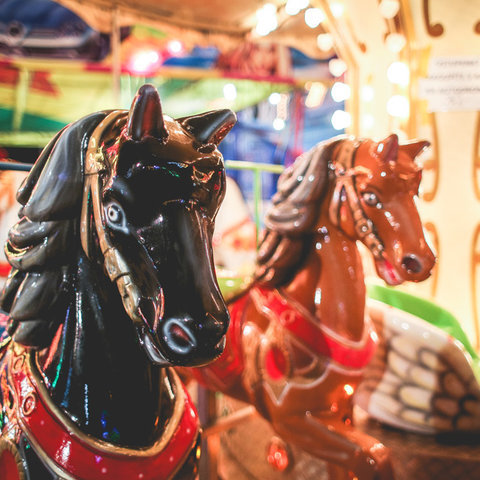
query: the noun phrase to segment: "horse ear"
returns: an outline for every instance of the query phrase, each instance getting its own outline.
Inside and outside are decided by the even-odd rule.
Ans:
[[[168,135],[164,122],[159,94],[154,86],[150,84],[144,84],[138,91],[132,103],[128,117],[127,124],[127,134],[132,140],[139,141],[148,136],[164,141]]]
[[[430,142],[425,140],[419,141],[414,141],[403,144],[399,146],[399,149],[407,154],[410,158],[414,159],[416,157],[425,149],[430,146]]]
[[[218,145],[236,123],[236,117],[235,113],[228,109],[222,109],[188,117],[184,117],[176,120],[182,125],[182,127],[194,136],[196,140],[203,144],[208,144],[213,143]]]
[[[378,143],[377,146],[376,153],[385,161],[392,161],[397,159],[398,155],[398,151],[399,145],[398,137],[396,134],[392,134],[386,138]]]
[[[99,112],[83,118],[66,128],[53,146],[49,145],[48,157],[45,162],[45,155],[41,154],[39,168],[33,167],[30,180],[28,176],[17,197],[25,205],[22,213],[33,221],[65,220],[74,217],[80,207],[82,197],[84,156],[89,137],[99,122],[105,117],[108,112]]]

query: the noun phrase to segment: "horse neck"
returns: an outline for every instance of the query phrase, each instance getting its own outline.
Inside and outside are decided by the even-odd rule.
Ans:
[[[285,287],[287,294],[306,307],[323,324],[339,334],[351,340],[361,340],[364,331],[365,288],[362,264],[356,241],[348,236],[331,222],[328,215],[328,208],[326,204],[322,209],[317,224],[317,232],[314,236],[313,243],[308,256],[290,284]]]
[[[71,289],[68,295],[68,304],[61,318],[63,323],[50,347],[39,355],[39,364],[53,402],[63,410],[82,431],[102,440],[121,445],[135,447],[149,445],[155,441],[173,408],[173,400],[165,391],[169,391],[169,378],[165,370],[151,364],[139,344],[131,321],[124,311],[117,289],[103,273],[102,268],[92,263],[81,253],[78,258],[78,264],[71,276]]]

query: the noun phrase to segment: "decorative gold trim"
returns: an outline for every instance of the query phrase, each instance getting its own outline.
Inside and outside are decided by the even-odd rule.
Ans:
[[[423,0],[423,12],[425,27],[429,35],[433,37],[437,37],[441,36],[444,32],[444,28],[442,24],[438,23],[432,24],[430,23],[429,0]]]
[[[479,321],[480,323],[479,311],[477,301],[477,278],[476,271],[480,264],[480,251],[476,251],[476,246],[480,239],[480,224],[477,224],[473,237],[472,245],[471,250],[471,266],[470,277],[471,294],[474,325],[475,337],[475,344],[474,346],[477,351],[480,347],[480,332]]]
[[[440,244],[439,239],[438,232],[433,222],[425,222],[424,225],[424,229],[428,232],[433,244],[434,249],[437,257],[437,262],[435,266],[430,280],[431,282],[431,289],[430,294],[433,299],[436,295],[438,284],[439,261],[438,259],[441,258],[440,251]]]
[[[436,195],[438,188],[439,184],[440,170],[440,165],[438,147],[438,132],[436,122],[436,118],[435,113],[430,113],[429,116],[432,132],[433,139],[432,144],[432,158],[424,163],[424,170],[429,170],[433,171],[434,179],[434,183],[432,189],[429,191],[423,191],[422,196],[422,200],[429,202],[433,201]]]
[[[85,160],[84,172],[85,176],[84,185],[84,191],[81,215],[81,241],[82,247],[87,257],[91,258],[90,241],[89,206],[92,199],[90,198],[93,178],[98,176],[101,172],[106,170],[105,160],[98,150],[100,139],[107,128],[111,127],[114,123],[126,111],[114,111],[104,118],[95,129],[90,137]]]
[[[475,128],[473,150],[473,163],[472,161],[473,170],[472,174],[473,180],[474,192],[477,200],[480,200],[480,187],[479,183],[478,178],[480,167],[480,112],[477,112],[477,115]]]
[[[91,445],[95,449],[113,455],[124,455],[132,457],[150,457],[158,455],[166,446],[170,441],[174,434],[180,422],[184,412],[186,395],[181,381],[172,369],[168,369],[168,376],[174,385],[176,397],[173,413],[166,426],[165,430],[157,441],[149,447],[134,449],[123,447],[115,446],[99,439],[96,439],[82,432],[62,411],[52,400],[43,382],[38,363],[37,356],[26,353],[27,359],[26,368],[29,373],[29,378],[35,382],[35,387],[42,400],[55,416],[66,427],[73,437],[77,437],[81,442],[87,445]]]
[[[142,328],[144,323],[139,312],[139,306],[141,294],[138,288],[132,280],[127,262],[123,258],[119,251],[111,244],[105,228],[105,220],[101,200],[102,181],[100,177],[101,173],[106,171],[105,159],[101,149],[100,140],[106,130],[112,126],[120,117],[126,115],[124,110],[110,112],[95,129],[90,138],[85,161],[85,182],[81,216],[81,243],[86,255],[90,257],[92,253],[90,247],[90,220],[89,216],[90,202],[93,209],[93,217],[101,251],[104,257],[104,265],[111,281],[116,283],[126,312],[135,324]]]
[[[36,395],[32,392],[25,397],[21,407],[23,416],[28,416],[32,414],[35,409],[37,401]]]

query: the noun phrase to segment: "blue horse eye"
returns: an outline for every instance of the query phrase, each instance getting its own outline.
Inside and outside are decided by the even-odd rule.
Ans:
[[[111,204],[107,206],[106,211],[108,221],[115,224],[121,224],[123,223],[124,215],[122,209],[116,204]]]

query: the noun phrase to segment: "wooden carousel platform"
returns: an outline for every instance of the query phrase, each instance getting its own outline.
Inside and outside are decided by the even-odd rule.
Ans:
[[[325,463],[280,440],[265,420],[255,414],[243,419],[219,435],[218,470],[218,477],[225,480],[328,480],[327,468]],[[446,438],[407,433],[381,425],[369,419],[363,410],[357,409],[355,413],[355,422],[358,427],[378,439],[391,449],[396,480],[480,480],[480,436],[465,438]],[[219,397],[218,410],[221,415],[231,414],[243,409],[245,405],[226,397]]]

